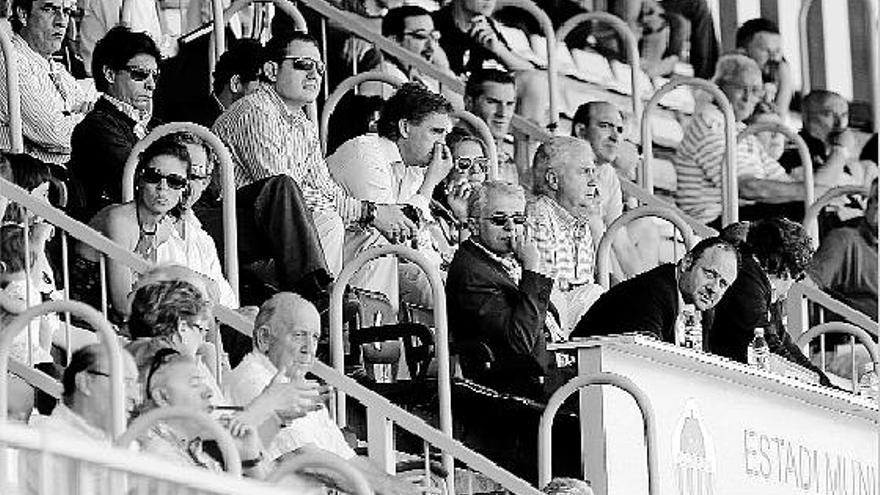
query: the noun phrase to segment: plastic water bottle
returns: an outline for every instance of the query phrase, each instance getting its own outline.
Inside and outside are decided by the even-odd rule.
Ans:
[[[763,327],[757,327],[754,331],[754,337],[747,350],[747,361],[749,365],[765,371],[769,369],[769,357],[770,351],[765,336],[765,331]]]
[[[703,350],[703,340],[702,327],[699,320],[696,308],[692,305],[687,305],[682,309],[683,331],[683,335],[681,341],[681,345],[688,348],[694,349],[699,351]]]
[[[867,397],[873,400],[878,400],[878,394],[880,394],[880,377],[878,375],[873,363],[864,363],[860,380],[858,386],[858,394],[863,397]]]

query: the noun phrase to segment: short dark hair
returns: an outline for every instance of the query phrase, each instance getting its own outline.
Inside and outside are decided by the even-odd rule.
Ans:
[[[735,244],[720,236],[714,236],[700,240],[688,253],[692,261],[698,261],[706,251],[712,248],[719,248],[726,251],[732,252],[736,256],[737,269],[738,271],[741,259],[740,253]]]
[[[10,22],[14,33],[19,33],[24,26],[22,20],[18,18],[17,11],[20,8],[29,14],[32,9],[34,0],[12,0]]]
[[[841,94],[827,89],[814,89],[804,97],[803,108],[803,112],[809,112],[816,106],[823,103],[829,99],[837,97],[846,101],[846,100]]]
[[[430,16],[429,12],[423,8],[413,5],[405,5],[400,7],[394,8],[387,11],[382,20],[381,32],[384,37],[398,37],[402,35],[405,28],[405,20],[411,17],[426,16]]]
[[[765,18],[755,18],[745,22],[737,29],[735,43],[737,48],[745,48],[758,33],[767,32],[774,34],[779,34],[780,32],[777,24]]]
[[[318,41],[310,34],[300,31],[288,31],[275,34],[267,43],[264,50],[265,61],[281,62],[283,58],[287,55],[287,49],[290,44],[296,41],[307,43],[319,48]]]
[[[750,223],[746,239],[746,248],[757,260],[768,275],[783,276],[787,275],[793,278],[798,278],[803,274],[811,259],[814,251],[810,237],[802,225],[782,217],[767,218]]]
[[[214,72],[213,92],[218,95],[230,81],[234,75],[238,75],[243,84],[257,80],[261,72],[264,59],[264,49],[261,43],[257,40],[246,38],[237,41],[225,52],[221,56],[217,62]]]
[[[622,111],[613,104],[609,102],[598,100],[592,101],[581,104],[577,109],[572,119],[572,125],[571,136],[578,137],[575,133],[575,124],[580,123],[589,126],[593,110],[601,104],[606,104],[610,105],[616,109],[622,118],[624,116]]]
[[[103,352],[102,344],[91,344],[79,349],[72,354],[70,361],[62,376],[62,399],[66,405],[70,405],[74,394],[76,391],[76,376],[80,373],[84,371],[93,369]]]
[[[475,71],[469,76],[465,86],[465,97],[475,98],[479,97],[483,91],[483,84],[486,82],[493,82],[501,84],[510,84],[516,86],[515,78],[512,73],[492,68],[483,68]]]
[[[143,32],[135,32],[124,26],[115,26],[106,33],[97,43],[94,49],[91,67],[96,89],[101,92],[107,92],[109,88],[109,81],[103,76],[103,70],[105,66],[115,70],[123,69],[132,58],[138,55],[143,54],[153,57],[158,63],[161,59],[161,55],[155,41],[147,34]]]
[[[452,114],[454,110],[452,106],[442,95],[432,92],[420,83],[405,83],[399,87],[395,94],[391,96],[385,105],[377,124],[377,130],[378,134],[393,141],[400,138],[398,125],[399,121],[405,119],[414,123],[421,123],[423,119],[432,113]]]
[[[474,142],[480,146],[484,154],[488,156],[487,144],[478,136],[466,128],[460,127],[455,127],[446,135],[446,144],[452,151],[459,144],[463,142]]]
[[[178,333],[178,325],[180,321],[190,321],[197,316],[205,314],[208,307],[208,303],[199,289],[188,282],[180,280],[168,280],[147,285],[137,290],[132,303],[131,313],[128,323],[128,327],[133,339],[148,337],[162,337],[169,338]]]

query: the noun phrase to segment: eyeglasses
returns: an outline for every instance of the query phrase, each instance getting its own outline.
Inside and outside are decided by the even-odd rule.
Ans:
[[[489,159],[485,157],[476,157],[472,158],[468,157],[461,157],[456,160],[456,167],[459,171],[464,172],[475,168],[474,172],[477,173],[486,170],[489,162]]]
[[[162,348],[156,352],[153,358],[149,369],[146,378],[144,390],[148,398],[150,396],[152,380],[156,372],[163,366],[167,364],[175,357],[181,354],[177,351],[170,348]]]
[[[441,33],[436,30],[427,32],[425,31],[405,31],[401,34],[404,36],[409,36],[417,40],[422,41],[432,40],[435,41],[439,41],[441,37]]]
[[[122,69],[129,73],[132,80],[138,82],[142,82],[146,80],[151,76],[154,82],[158,80],[160,73],[159,69],[149,69],[133,66],[127,66]]]
[[[521,225],[525,224],[526,220],[525,214],[519,213],[509,215],[505,214],[495,214],[489,217],[484,217],[484,219],[488,221],[492,224],[496,226],[501,227],[506,226],[509,221],[511,221],[516,225]]]
[[[325,65],[322,61],[307,57],[290,56],[286,56],[281,59],[283,60],[290,60],[292,63],[292,67],[296,70],[308,72],[315,70],[319,76],[323,76],[325,72]]]
[[[54,5],[44,4],[40,9],[43,13],[50,14],[54,17],[56,17],[60,15],[64,17],[69,17],[76,12],[76,8]]]
[[[154,168],[146,168],[141,175],[140,179],[149,184],[157,184],[164,180],[169,188],[177,190],[180,190],[186,187],[188,182],[186,177],[176,174],[172,174],[164,175]]]
[[[87,369],[85,372],[92,375],[107,377],[108,378],[112,376],[108,373],[103,371]],[[124,385],[128,387],[134,386],[137,380],[133,378],[127,377],[124,380]]]
[[[726,86],[735,89],[742,91],[746,93],[751,96],[758,98],[763,98],[765,94],[765,88],[761,85],[750,86],[737,83],[727,83]]]
[[[188,179],[191,181],[206,181],[210,178],[209,177],[208,175],[201,175],[193,173],[188,174]]]

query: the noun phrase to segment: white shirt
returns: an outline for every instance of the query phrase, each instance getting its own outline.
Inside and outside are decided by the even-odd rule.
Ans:
[[[306,445],[313,445],[337,455],[346,460],[353,458],[356,454],[346,442],[340,430],[330,418],[326,408],[321,408],[291,422],[291,424],[282,428],[264,452],[267,459],[272,460]],[[254,351],[247,355],[235,369],[229,373],[224,382],[228,396],[236,405],[246,405],[259,395],[272,380],[279,370],[264,354]]]
[[[121,23],[127,24],[133,32],[146,32],[155,42],[164,58],[175,55],[177,50],[176,43],[170,36],[164,35],[159,15],[158,5],[155,0],[91,0],[84,0],[83,5],[83,18],[80,25],[81,49],[86,70],[91,76],[91,68],[93,53],[97,42],[104,37],[111,28]],[[124,3],[131,3],[130,19],[122,19],[122,12]]]

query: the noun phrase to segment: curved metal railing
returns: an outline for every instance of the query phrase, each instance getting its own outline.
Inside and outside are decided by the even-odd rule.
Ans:
[[[624,21],[615,15],[605,12],[588,12],[575,15],[562,24],[555,34],[559,43],[563,43],[569,34],[577,27],[587,22],[596,21],[604,23],[613,28],[622,39],[628,62],[631,68],[631,97],[634,122],[642,122],[642,101],[638,89],[638,78],[641,74],[640,59],[638,48],[638,41],[634,33]]]
[[[10,346],[17,335],[26,328],[31,320],[46,314],[68,312],[86,321],[100,336],[99,342],[104,346],[109,369],[110,395],[111,430],[109,433],[115,438],[125,430],[126,420],[124,401],[125,394],[123,380],[124,371],[121,351],[117,340],[117,336],[112,326],[97,310],[83,303],[75,301],[51,301],[29,308],[14,319],[0,334],[0,426],[7,421],[8,391],[8,375]]]
[[[150,410],[134,419],[124,433],[117,438],[115,442],[118,446],[127,447],[145,433],[157,423],[171,419],[176,420],[187,420],[196,422],[210,434],[212,439],[216,441],[222,454],[226,472],[236,477],[241,477],[241,460],[235,442],[228,432],[216,421],[205,413],[177,406],[179,407],[162,407]]]
[[[317,451],[291,457],[279,466],[270,474],[268,481],[273,483],[283,480],[285,476],[298,473],[311,468],[329,468],[341,474],[351,485],[354,489],[352,495],[373,495],[373,491],[367,481],[362,474],[340,457],[327,453]]]
[[[376,71],[371,71],[352,76],[342,81],[327,99],[320,116],[320,137],[322,149],[327,154],[327,147],[330,118],[341,100],[347,93],[365,82],[374,81],[386,83],[395,88],[406,82],[393,75]],[[490,165],[489,175],[490,179],[497,177],[498,161],[496,143],[487,124],[481,119],[472,113],[465,110],[457,110],[451,115],[466,122],[478,132],[479,136],[485,143]]]
[[[545,486],[552,478],[552,428],[555,416],[566,399],[582,388],[591,385],[610,385],[618,388],[632,396],[641,412],[644,424],[644,434],[647,453],[648,491],[649,495],[659,495],[658,451],[654,443],[657,437],[657,430],[655,417],[648,396],[628,378],[614,373],[604,372],[599,372],[580,375],[572,379],[556,391],[550,398],[540,420],[538,435],[538,486]]]
[[[365,250],[344,267],[334,285],[330,301],[329,330],[332,365],[340,374],[344,373],[343,310],[343,297],[345,288],[360,268],[372,260],[388,255],[398,256],[414,263],[421,268],[427,277],[432,290],[434,309],[435,335],[435,354],[438,365],[438,385],[440,430],[451,437],[453,433],[451,398],[451,383],[448,327],[445,290],[438,270],[424,255],[411,248],[398,245],[386,245]],[[336,421],[341,426],[346,426],[346,397],[344,393],[337,391],[336,400]],[[452,458],[448,453],[443,453],[443,464],[447,472],[447,489],[454,494],[454,467]]]
[[[549,122],[547,126],[552,135],[557,130],[559,122],[559,111],[557,99],[559,95],[557,49],[557,39],[552,22],[547,13],[531,0],[497,0],[496,9],[504,7],[514,7],[522,9],[532,16],[538,23],[545,37],[547,49],[547,72],[549,95]]]
[[[798,151],[800,162],[804,172],[803,182],[805,190],[804,201],[803,199],[805,211],[808,210],[815,200],[815,191],[813,166],[809,149],[806,143],[800,135],[782,122],[758,122],[750,125],[737,135],[737,142],[739,142],[747,136],[767,131],[780,133],[784,135],[795,144]]]
[[[804,218],[802,224],[809,234],[812,240],[814,249],[819,246],[820,240],[818,225],[818,217],[823,209],[839,198],[850,195],[862,195],[867,196],[869,192],[869,188],[862,186],[839,186],[829,190],[818,199],[811,203],[805,210]]]
[[[661,207],[642,206],[624,213],[613,221],[606,229],[597,247],[596,260],[596,282],[606,290],[610,289],[610,274],[611,270],[610,253],[614,239],[620,229],[637,219],[645,217],[657,217],[669,221],[682,233],[685,245],[688,251],[696,244],[696,238],[690,226],[678,215],[670,209]]]
[[[21,101],[19,88],[18,67],[10,37],[10,32],[4,29],[0,29],[0,50],[2,50],[6,73],[7,102],[8,106],[7,118],[10,135],[11,153],[24,153],[24,146],[21,113]]]
[[[190,132],[202,138],[208,145],[212,147],[219,161],[222,196],[225,270],[226,276],[238,298],[239,294],[239,273],[237,239],[236,200],[236,194],[234,175],[234,163],[230,152],[219,138],[208,129],[198,124],[185,122],[177,122],[162,125],[156,128],[134,146],[126,162],[123,174],[122,182],[123,202],[134,201],[135,172],[139,155],[151,144],[160,137],[177,132]]]
[[[801,94],[806,95],[810,92],[811,88],[810,61],[809,44],[809,32],[808,23],[809,13],[814,0],[801,0],[798,16],[798,37],[800,58],[801,78]]]
[[[796,282],[789,291],[786,299],[787,329],[793,335],[799,335],[807,330],[810,326],[809,303],[817,306],[820,311],[820,317],[825,310],[829,311],[841,317],[846,321],[859,327],[876,337],[880,335],[880,325],[867,315],[834,298],[819,288],[803,282]],[[823,323],[820,318],[819,323]]]
[[[851,363],[852,371],[851,380],[854,393],[858,388],[858,375],[855,363],[855,340],[865,346],[876,369],[880,366],[880,351],[878,345],[870,334],[861,328],[850,323],[837,321],[820,324],[811,328],[797,337],[797,345],[805,350],[808,345],[817,337],[821,337],[820,350],[820,367],[824,371],[826,367],[825,348],[824,336],[828,334],[844,334],[851,337]]]
[[[651,163],[653,159],[653,150],[652,131],[649,118],[651,110],[658,105],[661,99],[668,93],[680,86],[685,85],[692,86],[707,91],[719,106],[724,116],[725,126],[725,136],[726,158],[721,168],[722,212],[722,226],[738,221],[738,192],[736,170],[736,134],[735,117],[730,103],[725,94],[713,83],[703,79],[692,77],[675,77],[654,93],[645,106],[641,121],[641,140],[643,147],[643,157],[640,168],[639,184],[653,195],[653,175],[651,169]]]

